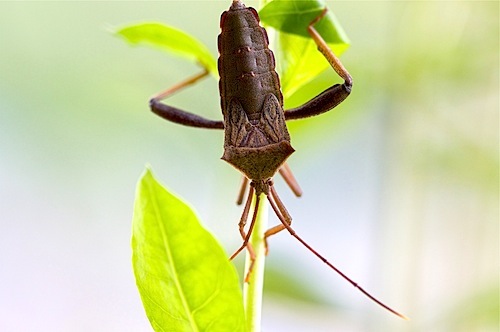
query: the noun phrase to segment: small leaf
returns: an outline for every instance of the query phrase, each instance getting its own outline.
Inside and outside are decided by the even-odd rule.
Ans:
[[[127,26],[116,31],[115,33],[124,38],[133,45],[144,44],[157,47],[167,51],[190,59],[198,62],[213,74],[218,76],[216,65],[216,61],[206,46],[197,39],[186,33],[170,26],[159,23],[152,22]]]
[[[310,23],[321,14],[325,7],[324,2],[319,0],[297,1],[274,0],[263,7],[259,13],[262,22],[278,30],[276,55],[278,70],[280,74],[283,92],[285,99],[289,97],[300,88],[330,66],[322,54],[317,50],[317,46],[310,36],[307,30]],[[349,45],[349,41],[338,21],[330,10],[314,27],[328,44],[337,56],[344,52]]]
[[[324,1],[318,0],[303,0],[299,1],[281,0],[274,0],[263,7],[259,12],[259,16],[264,23],[280,31],[298,35],[305,37],[310,37],[307,28],[312,21],[321,15],[322,11],[326,8]],[[326,15],[315,25],[315,29],[319,32],[325,41],[332,44],[344,43],[348,44],[348,39],[332,12],[328,11]]]
[[[245,326],[242,296],[236,271],[221,247],[209,232],[203,228],[190,208],[160,185],[148,168],[139,181],[134,209],[132,242],[134,274],[146,313],[155,331],[243,331]]]

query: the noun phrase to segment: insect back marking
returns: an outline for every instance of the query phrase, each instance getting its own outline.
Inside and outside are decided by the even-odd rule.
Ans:
[[[221,96],[221,106],[224,119],[225,130],[224,151],[222,159],[228,162],[245,174],[248,178],[259,181],[271,178],[294,150],[290,144],[290,138],[285,122],[283,107],[283,100],[278,75],[275,70],[275,61],[273,53],[268,47],[268,38],[265,29],[259,25],[258,15],[254,9],[245,7],[241,2],[234,2],[230,9],[221,15],[221,32],[218,38],[218,44],[219,54],[218,65],[220,77],[219,85]]]

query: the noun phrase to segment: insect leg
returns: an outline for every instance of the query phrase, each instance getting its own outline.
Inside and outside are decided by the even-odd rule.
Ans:
[[[224,129],[224,125],[222,121],[218,121],[210,120],[205,118],[179,109],[160,102],[164,99],[187,86],[194,84],[199,80],[208,75],[208,71],[204,70],[203,72],[187,79],[162,92],[151,98],[150,103],[150,107],[153,112],[163,118],[172,122],[188,126],[195,127],[213,129]]]
[[[250,185],[250,191],[240,220],[239,227],[239,231],[243,239],[243,244],[231,255],[230,260],[234,259],[243,249],[247,248],[249,253],[251,262],[246,276],[244,281],[247,281],[252,271],[256,256],[253,248],[249,242],[250,237],[252,233],[255,223],[260,202],[260,196],[258,195],[254,195],[255,192],[254,188]],[[249,212],[251,206],[252,198],[255,196],[256,200],[251,222],[247,233],[245,233],[244,228],[246,224],[248,218]]]
[[[276,234],[287,228],[286,227],[285,224],[289,226],[291,225],[292,219],[290,215],[282,202],[278,196],[276,191],[272,182],[270,182],[270,189],[268,197],[271,206],[279,219],[283,223],[272,227],[265,232],[264,237],[266,252],[267,255],[268,251],[268,243],[267,238],[272,235]]]
[[[302,194],[302,190],[299,185],[292,172],[288,164],[286,162],[280,167],[279,172],[294,194],[299,198]]]
[[[298,119],[318,115],[331,110],[347,98],[351,91],[353,80],[352,82],[352,77],[321,36],[313,26],[320,21],[327,13],[327,7],[323,12],[309,24],[308,31],[312,38],[318,46],[318,50],[324,55],[326,59],[338,75],[345,80],[343,84],[336,84],[321,93],[303,105],[296,108],[284,111],[286,120]]]
[[[317,45],[319,50],[325,57],[330,64],[340,77],[344,79],[346,85],[351,86],[352,84],[352,78],[349,73],[324,40],[314,27],[315,23],[316,25],[327,13],[329,9],[325,8],[320,15],[311,22],[308,27],[308,31],[311,36]]]
[[[240,221],[238,225],[239,227],[239,231],[241,235],[243,240],[246,241],[247,239],[247,235],[244,230],[244,228],[248,219],[248,215],[250,210],[252,199],[254,194],[254,190],[251,186],[249,193]]]
[[[243,203],[243,199],[249,182],[248,178],[246,176],[242,175],[242,179],[240,187],[240,190],[238,194],[237,199],[236,201],[237,205],[241,205]]]

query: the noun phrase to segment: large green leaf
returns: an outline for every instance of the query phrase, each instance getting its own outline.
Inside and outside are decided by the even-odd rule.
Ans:
[[[206,46],[201,42],[187,33],[172,27],[159,23],[150,22],[146,23],[136,24],[124,27],[116,31],[116,34],[123,37],[129,42],[134,45],[142,43],[160,48],[167,51],[193,60],[199,62],[202,66],[206,68],[214,75],[218,75],[216,65],[216,61]]]
[[[132,242],[134,271],[138,287],[146,313],[155,331],[204,331],[223,332],[244,331],[245,327],[242,296],[236,271],[221,247],[208,231],[201,227],[195,215],[187,205],[170,193],[158,183],[148,168],[143,175],[138,184],[134,209]]]
[[[263,23],[280,31],[276,36],[277,44],[276,54],[278,70],[280,74],[283,92],[285,99],[330,66],[322,54],[317,50],[317,46],[308,33],[307,29],[311,22],[320,15],[326,7],[323,1],[315,0],[299,1],[275,0],[266,4],[259,12],[260,17]],[[335,53],[339,55],[345,51],[349,45],[349,40],[333,13],[330,9],[326,14],[314,27]]]

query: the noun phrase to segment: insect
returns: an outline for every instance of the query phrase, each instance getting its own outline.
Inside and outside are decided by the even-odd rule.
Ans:
[[[267,238],[281,231],[286,230],[322,261],[371,299],[386,309],[399,316],[404,317],[375,298],[340,271],[302,239],[291,227],[292,218],[275,190],[272,178],[278,172],[282,175],[286,182],[297,196],[301,196],[301,190],[286,162],[287,158],[294,152],[285,121],[318,115],[331,110],[347,98],[351,91],[353,81],[349,73],[313,26],[326,14],[326,9],[308,25],[308,32],[320,51],[337,74],[345,81],[341,84],[335,84],[301,106],[293,109],[284,110],[279,78],[276,72],[274,55],[268,46],[269,42],[265,29],[259,25],[260,20],[256,10],[246,6],[239,0],[233,0],[231,7],[221,15],[220,25],[221,31],[218,37],[218,69],[220,77],[219,85],[223,121],[210,120],[160,102],[179,90],[196,82],[208,74],[207,70],[180,83],[153,97],[150,101],[151,110],[162,118],[180,124],[193,127],[224,130],[224,152],[222,158],[242,173],[244,179],[237,202],[242,203],[245,195],[246,187],[250,187],[238,227],[243,241],[241,247],[232,255],[231,259],[247,247],[252,261],[256,258],[249,241],[256,218],[260,197],[264,194],[281,223],[267,230],[264,236],[267,249]],[[248,230],[245,231],[251,205],[255,198],[255,206]]]

